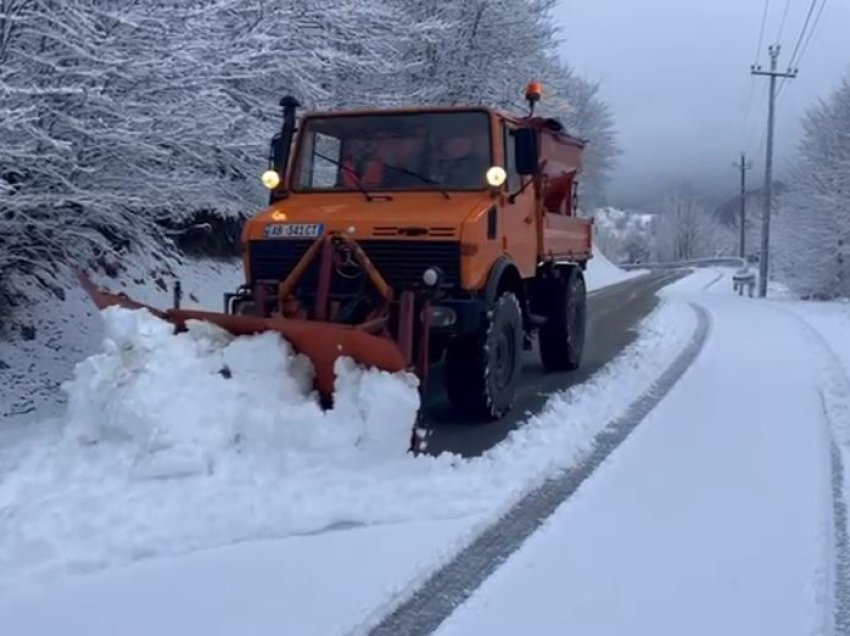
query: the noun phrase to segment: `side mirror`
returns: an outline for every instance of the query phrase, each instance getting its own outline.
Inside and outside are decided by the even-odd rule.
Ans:
[[[514,131],[515,147],[515,163],[517,171],[520,175],[532,175],[537,174],[539,167],[539,156],[537,136],[536,131],[530,128],[522,128]]]

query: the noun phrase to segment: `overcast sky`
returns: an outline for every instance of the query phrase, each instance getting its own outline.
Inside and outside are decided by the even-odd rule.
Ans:
[[[764,164],[763,134],[767,115],[767,78],[753,78],[749,72],[755,56],[765,0],[561,0],[556,14],[563,29],[563,54],[581,75],[601,81],[601,95],[612,107],[622,152],[610,191],[615,202],[637,204],[653,199],[670,184],[685,178],[714,194],[736,194],[737,176],[731,165],[742,148],[754,155],[755,168],[749,173],[754,184],[763,184]],[[778,170],[791,157],[800,134],[799,120],[805,109],[820,98],[824,98],[850,70],[850,0],[827,0],[813,38],[799,63],[799,76],[785,87],[778,106],[775,156]],[[786,68],[812,0],[769,0],[764,40],[757,60],[765,67],[768,63],[767,46],[777,40],[787,2],[788,10],[781,36],[780,70]],[[753,94],[748,123],[747,118],[751,86]]]

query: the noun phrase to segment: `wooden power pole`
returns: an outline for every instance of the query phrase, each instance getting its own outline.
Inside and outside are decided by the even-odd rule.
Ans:
[[[782,73],[777,71],[777,63],[780,50],[780,44],[769,46],[770,63],[770,71],[764,71],[760,66],[752,65],[750,74],[770,77],[767,141],[765,171],[765,194],[761,233],[761,249],[759,255],[759,269],[758,292],[759,297],[765,297],[767,293],[770,225],[773,188],[772,170],[773,166],[773,144],[776,94],[776,78],[781,77],[791,79],[796,78],[797,69]]]
[[[745,232],[746,208],[746,171],[752,167],[752,162],[746,160],[745,152],[741,152],[739,162],[733,163],[733,167],[737,168],[740,172],[740,202],[739,225],[739,238],[738,253],[741,258],[746,258],[745,243],[746,239]]]

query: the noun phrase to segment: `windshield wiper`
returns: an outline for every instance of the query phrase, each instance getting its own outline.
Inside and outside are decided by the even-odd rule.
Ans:
[[[379,198],[387,200],[392,200],[392,197],[388,195],[374,195],[367,191],[360,181],[360,177],[354,169],[338,161],[317,152],[313,152],[315,156],[325,160],[339,167],[354,176],[355,185],[360,192],[362,192],[367,201],[371,201]]]
[[[385,164],[385,168],[398,171],[417,178],[426,183],[437,186],[437,190],[447,199],[450,199],[450,195],[445,189],[441,187],[441,182],[436,181],[418,172],[410,170],[404,167]]]

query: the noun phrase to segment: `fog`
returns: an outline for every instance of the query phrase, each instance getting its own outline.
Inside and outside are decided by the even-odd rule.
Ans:
[[[564,34],[563,54],[581,74],[601,82],[601,95],[612,108],[622,152],[612,179],[609,197],[618,205],[649,205],[667,190],[686,180],[713,199],[735,195],[739,178],[732,166],[740,151],[746,150],[755,164],[748,176],[755,187],[763,184],[768,78],[751,76],[765,4],[762,0],[560,0],[557,15]],[[778,102],[775,147],[776,178],[780,178],[793,154],[801,131],[800,120],[806,109],[828,94],[850,70],[850,1],[827,0],[808,49],[797,63],[799,75],[784,87]],[[767,45],[778,41],[782,46],[778,68],[785,71],[811,4],[810,0],[770,0],[762,45],[758,51],[758,63],[768,67]],[[812,22],[822,2],[818,0]]]

